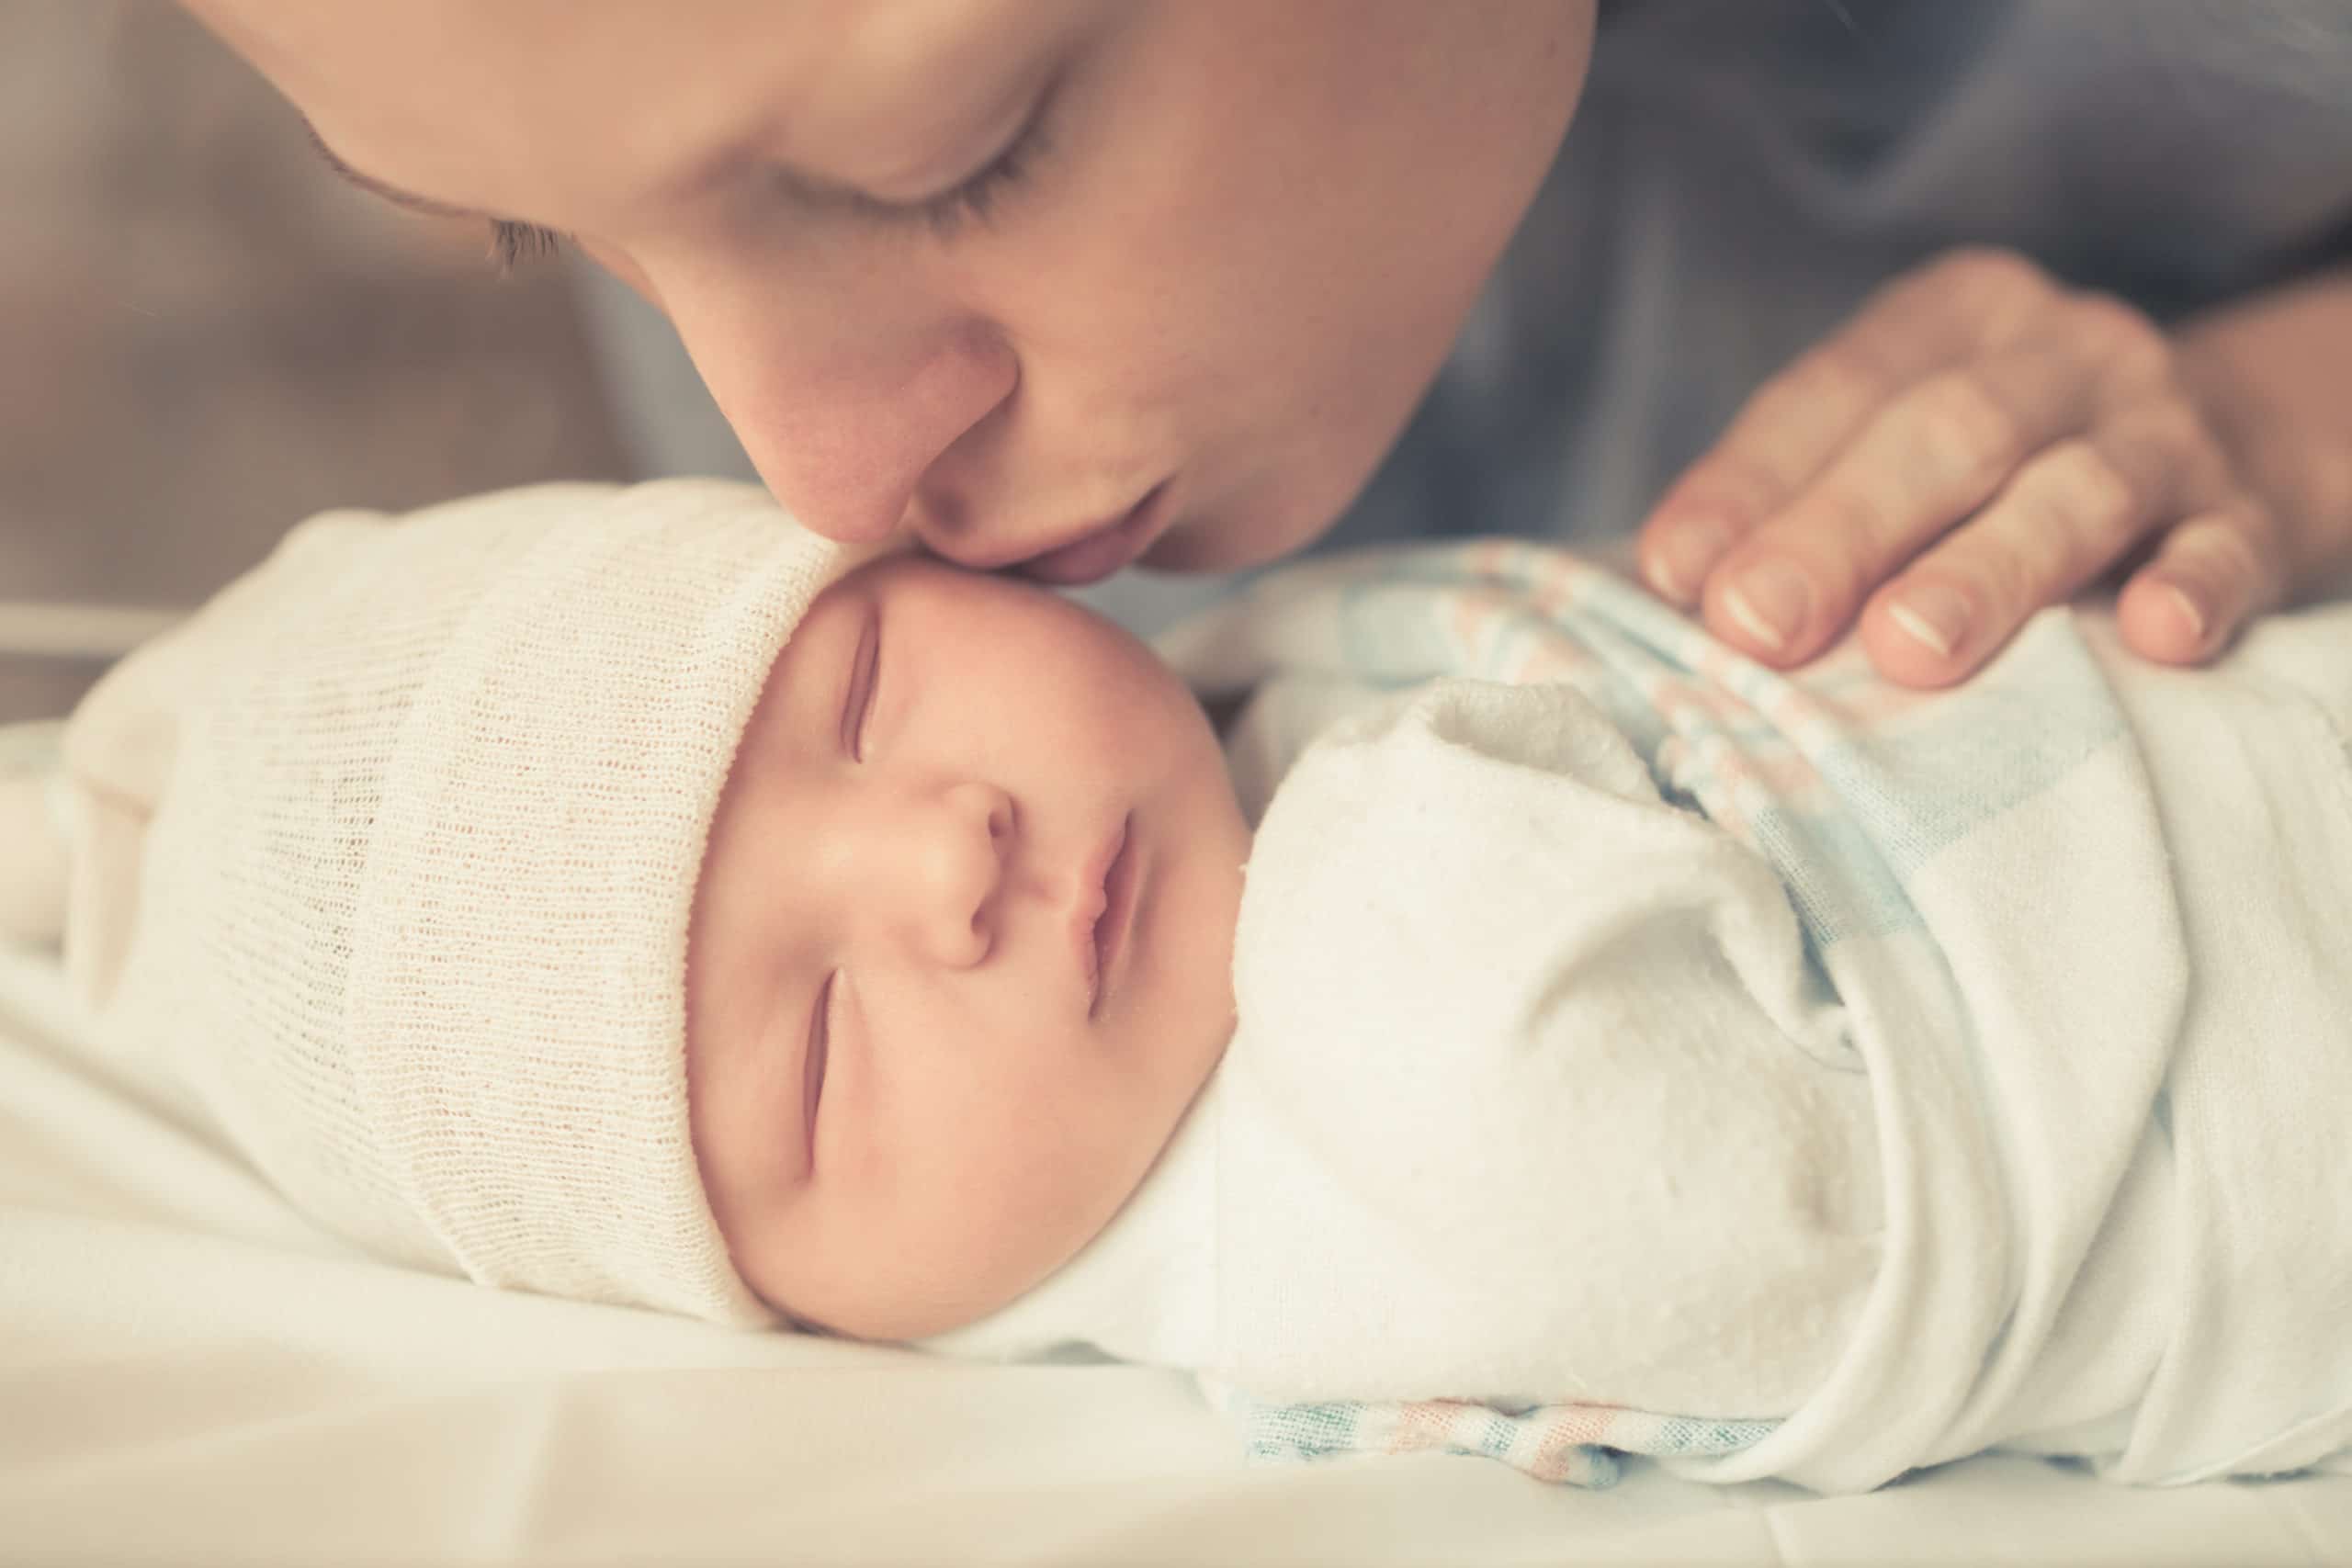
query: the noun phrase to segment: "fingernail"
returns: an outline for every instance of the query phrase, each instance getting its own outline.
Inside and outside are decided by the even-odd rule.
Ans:
[[[1713,521],[1695,520],[1669,529],[1652,552],[1649,566],[1650,583],[1661,596],[1685,606],[1696,601],[1706,575],[1730,541],[1729,529]]]
[[[1888,603],[1887,615],[1901,630],[1941,658],[1950,659],[1968,635],[1970,606],[1962,596],[1944,584],[1924,583],[1906,588],[1900,596]]]
[[[1812,602],[1811,585],[1802,572],[1785,560],[1769,558],[1749,568],[1723,594],[1724,608],[1734,622],[1752,638],[1775,653],[1788,646],[1804,624]]]
[[[2164,582],[2165,592],[2191,627],[2194,641],[2201,647],[2207,637],[2210,623],[2208,613],[2197,597],[2177,582],[2168,580]]]

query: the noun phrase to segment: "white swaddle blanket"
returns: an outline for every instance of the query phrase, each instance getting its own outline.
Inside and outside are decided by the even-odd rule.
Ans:
[[[1876,1270],[1877,1189],[1868,1083],[1843,1041],[1842,1012],[1810,974],[1787,897],[1761,856],[1660,795],[1624,738],[1575,689],[1450,681],[1400,694],[1275,687],[1243,722],[1235,745],[1286,761],[1299,732],[1291,698],[1352,707],[1283,776],[1252,848],[1235,950],[1238,1029],[1208,1091],[1128,1210],[1063,1277],[987,1327],[939,1341],[950,1348],[1035,1349],[1076,1337],[1118,1356],[1205,1369],[1263,1398],[1541,1397],[1739,1417],[1785,1415],[1827,1373]]]
[[[1764,858],[1689,809],[1666,803],[1625,738],[1575,687],[1442,682],[1410,691],[1328,728],[1281,781],[1254,845],[1235,953],[1239,1030],[1220,1077],[1217,1373],[1259,1398],[1537,1398],[1738,1418],[1786,1415],[1818,1384],[1851,1331],[1877,1265],[1878,1189],[1869,1085],[1846,1041],[1843,1010],[1810,969],[1788,897]]]
[[[1774,1475],[1842,1491],[1996,1444],[2086,1455],[2120,1480],[2173,1482],[2318,1462],[2352,1440],[2352,1166],[2340,1150],[2352,1103],[2352,612],[2333,609],[2266,624],[2215,671],[2165,672],[2122,655],[2098,615],[2047,613],[1969,687],[1939,695],[1889,689],[1849,649],[1792,679],[1745,663],[1616,578],[1554,551],[1504,544],[1385,553],[1282,571],[1166,646],[1204,689],[1247,690],[1277,674],[1366,687],[1453,674],[1569,686],[1622,737],[1661,804],[1586,739],[1507,734],[1424,701],[1308,753],[1272,804],[1254,860],[1236,968],[1245,1024],[1212,1092],[1164,1164],[1185,1245],[1125,1275],[1186,1304],[1105,1348],[1203,1367],[1260,1398],[1351,1402],[1441,1393],[1556,1401],[1613,1396],[1702,1416],[1788,1413],[1734,1453],[1674,1462],[1717,1480]],[[1491,793],[1442,783],[1462,759],[1400,760],[1400,735],[1442,738],[1449,723],[1498,766],[1517,745],[1586,762]],[[1555,924],[1482,917],[1480,899],[1557,850],[1622,873],[1562,887]],[[1635,984],[1604,1005],[1619,973],[1668,953],[1700,982],[1687,1034]],[[1403,964],[1466,944],[1486,962],[1476,979],[1406,999]],[[1323,927],[1273,915],[1267,885],[1286,875],[1356,908]],[[1525,859],[1443,855],[1464,807]],[[1714,1091],[1762,1065],[1781,1100],[1733,1110]],[[1867,1091],[1876,1141],[1838,1134],[1841,1082]],[[1633,1042],[1682,1055],[1638,1100]],[[1768,869],[1792,927],[1783,942],[1746,868]],[[1566,816],[1538,781],[1569,776],[1586,792]],[[1419,897],[1449,866],[1460,897]],[[1838,1189],[1834,1169],[1876,1184],[1867,1199]],[[1546,1033],[1565,998],[1577,1028]],[[1293,786],[1307,819],[1284,828]]]

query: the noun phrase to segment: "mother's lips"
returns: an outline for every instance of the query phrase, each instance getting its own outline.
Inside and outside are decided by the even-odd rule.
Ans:
[[[1168,489],[1164,481],[1157,485],[1122,516],[1094,529],[1072,542],[1058,547],[1022,563],[1020,570],[1034,580],[1058,586],[1082,586],[1106,578],[1138,557],[1152,543],[1161,520],[1161,500]]]

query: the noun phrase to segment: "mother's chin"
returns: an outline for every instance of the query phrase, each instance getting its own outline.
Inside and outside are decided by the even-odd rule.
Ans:
[[[1268,475],[1261,484],[1213,500],[1204,500],[1180,510],[1138,558],[1139,564],[1153,570],[1171,572],[1234,571],[1266,565],[1305,548],[1334,525],[1369,479],[1372,463],[1359,475]]]

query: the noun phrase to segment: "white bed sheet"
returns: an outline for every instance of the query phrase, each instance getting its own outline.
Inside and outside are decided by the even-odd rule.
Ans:
[[[0,1559],[10,1562],[1084,1563],[2061,1562],[2352,1564],[2352,1477],[2136,1492],[2022,1458],[1980,1458],[1861,1498],[1823,1499],[1773,1484],[1719,1490],[1673,1481],[1639,1462],[1608,1493],[1547,1488],[1488,1461],[1432,1456],[1252,1468],[1183,1378],[1123,1367],[983,1367],[779,1335],[745,1336],[639,1313],[502,1294],[369,1263],[306,1224],[239,1164],[108,1086],[75,1046],[83,1029],[47,959],[0,950]]]

